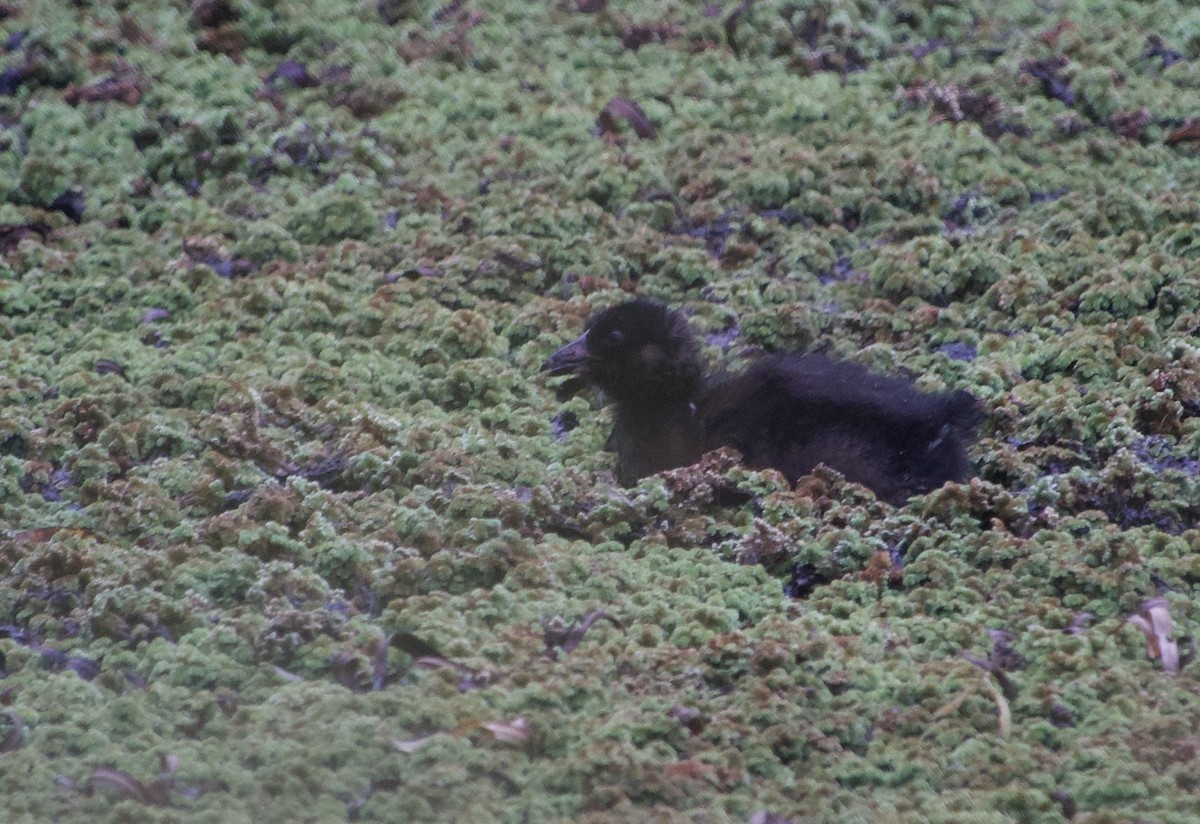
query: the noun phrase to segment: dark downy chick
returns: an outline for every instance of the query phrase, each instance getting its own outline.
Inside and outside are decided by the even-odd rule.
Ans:
[[[704,388],[704,369],[697,344],[683,316],[654,301],[631,301],[592,316],[581,337],[555,352],[542,367],[551,374],[577,373],[604,392],[615,404],[614,428],[608,444],[617,454],[617,478],[624,485],[630,485],[646,475],[696,462],[704,452],[707,440],[697,405]]]
[[[966,392],[935,394],[921,392],[905,379],[879,376],[858,365],[815,356],[781,355],[763,358],[742,373],[706,380],[698,346],[683,315],[657,303],[637,299],[594,315],[582,336],[553,354],[542,368],[552,374],[577,373],[604,392],[615,404],[615,420],[610,445],[617,453],[617,479],[626,486],[654,472],[695,463],[703,453],[725,445],[737,448],[750,468],[776,468],[793,482],[822,462],[875,491],[879,498],[894,504],[941,486],[945,481],[966,479],[970,469],[966,448],[982,416],[976,399]]]

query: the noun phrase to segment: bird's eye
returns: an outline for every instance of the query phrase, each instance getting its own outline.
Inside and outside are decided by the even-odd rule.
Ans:
[[[607,337],[610,344],[621,344],[624,340],[624,333],[619,329],[614,328],[608,332]]]

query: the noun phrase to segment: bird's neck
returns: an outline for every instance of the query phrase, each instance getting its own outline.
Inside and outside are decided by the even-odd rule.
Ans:
[[[628,417],[640,416],[649,419],[671,419],[694,413],[702,390],[702,377],[698,370],[680,370],[669,376],[658,375],[652,380],[627,381],[618,386],[608,387],[607,393],[618,409],[618,414]]]
[[[702,423],[695,402],[669,404],[660,404],[652,409],[635,409],[623,404],[616,404],[613,434],[611,444],[617,453],[618,477],[622,484],[628,485],[649,474],[694,463],[703,454],[704,440]]]
[[[641,417],[649,420],[664,419],[673,419],[694,414],[700,393],[692,391],[661,391],[653,394],[645,393],[621,397],[610,397],[617,410],[617,414],[622,417]]]

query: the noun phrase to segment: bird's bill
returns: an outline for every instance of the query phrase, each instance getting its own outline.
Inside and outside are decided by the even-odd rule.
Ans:
[[[587,359],[587,334],[586,332],[577,339],[555,351],[542,365],[542,371],[554,375],[559,375],[571,373],[580,374],[586,374]]]

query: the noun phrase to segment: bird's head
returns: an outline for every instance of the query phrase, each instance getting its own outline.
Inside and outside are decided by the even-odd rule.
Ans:
[[[653,301],[633,300],[592,315],[582,336],[550,355],[542,369],[552,375],[572,373],[580,375],[602,390],[619,404],[636,406],[653,405],[673,405],[691,402],[699,391],[705,373],[697,344],[683,315]]]

